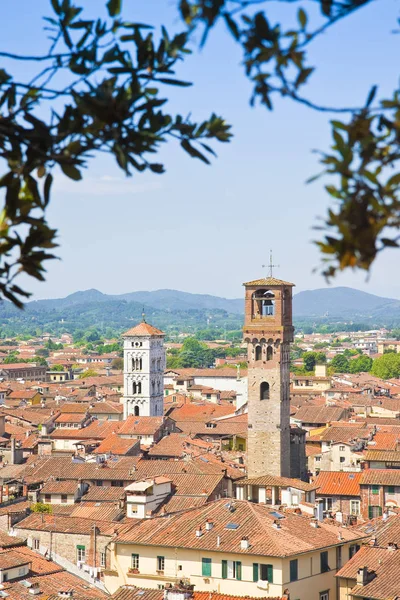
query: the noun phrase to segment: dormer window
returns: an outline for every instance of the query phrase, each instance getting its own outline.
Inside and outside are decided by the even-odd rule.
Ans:
[[[206,423],[206,427],[209,428],[214,428],[216,427],[216,423],[211,422],[207,422],[209,423]]]

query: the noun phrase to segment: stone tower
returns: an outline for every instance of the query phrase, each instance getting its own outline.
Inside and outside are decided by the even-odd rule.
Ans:
[[[164,333],[144,321],[123,334],[124,346],[124,395],[123,402],[125,420],[129,415],[142,416],[163,416],[163,398],[164,390],[163,379],[165,364]]]
[[[289,395],[290,377],[290,344],[293,340],[292,309],[292,292],[293,284],[271,277],[245,283],[245,321],[243,331],[243,336],[248,348],[248,444],[247,457],[248,477],[256,477],[267,474],[290,477],[290,399]]]

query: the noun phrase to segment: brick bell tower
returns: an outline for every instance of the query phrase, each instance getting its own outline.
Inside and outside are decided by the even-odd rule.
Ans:
[[[290,344],[293,340],[294,328],[292,324],[292,289],[294,284],[271,277],[265,278],[245,283],[245,321],[243,329],[243,337],[248,349],[248,435],[247,460],[248,478],[256,477],[267,474],[286,477],[290,477],[290,399],[289,395],[290,377]]]

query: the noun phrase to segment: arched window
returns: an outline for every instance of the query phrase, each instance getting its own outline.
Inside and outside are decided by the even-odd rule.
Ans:
[[[258,361],[262,359],[262,349],[260,345],[257,345],[255,349],[255,360]]]
[[[137,386],[136,382],[133,382],[132,385],[132,393],[133,395],[137,393]]]
[[[140,411],[139,406],[135,406],[134,409],[134,416],[140,416]]]
[[[266,316],[273,316],[275,313],[275,297],[273,292],[269,290],[259,290],[254,293],[253,298],[253,302],[254,304],[253,308],[253,312],[259,316],[263,317]]]
[[[142,393],[142,385],[140,381],[137,385],[137,393],[140,394]]]
[[[142,358],[140,358],[139,361],[139,370],[142,370]]]
[[[273,350],[272,346],[268,345],[267,350],[267,361],[272,360],[273,356]]]
[[[270,387],[268,382],[262,382],[260,386],[260,400],[266,400],[270,398]]]

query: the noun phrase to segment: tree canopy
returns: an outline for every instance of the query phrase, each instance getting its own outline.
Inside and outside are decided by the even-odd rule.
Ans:
[[[50,0],[52,13],[44,18],[49,35],[49,51],[42,55],[19,55],[0,48],[0,56],[12,64],[36,66],[38,71],[32,76],[30,67],[25,78],[19,75],[25,69],[0,68],[0,155],[3,171],[0,182],[4,195],[4,209],[0,217],[0,294],[18,306],[30,295],[15,282],[22,273],[43,281],[46,261],[53,259],[57,232],[47,221],[46,215],[51,196],[54,175],[60,172],[78,182],[87,163],[101,152],[111,154],[127,176],[148,170],[162,174],[165,166],[152,158],[168,140],[176,140],[189,155],[208,164],[215,151],[213,142],[228,142],[231,137],[230,125],[220,116],[213,113],[203,122],[166,111],[169,86],[184,87],[192,83],[177,79],[175,72],[179,62],[191,52],[196,32],[202,31],[201,45],[205,44],[212,29],[222,21],[242,50],[245,74],[252,84],[251,104],[259,103],[271,111],[279,97],[289,98],[312,109],[344,117],[332,119],[332,148],[320,153],[323,177],[328,177],[325,188],[332,200],[318,244],[323,258],[322,272],[329,278],[339,269],[354,267],[368,270],[379,252],[387,247],[397,247],[400,215],[398,158],[400,150],[400,91],[396,86],[391,97],[378,99],[376,86],[372,86],[358,107],[322,106],[307,96],[305,90],[316,69],[309,61],[308,52],[314,41],[337,23],[370,4],[373,0],[314,0],[319,12],[305,10],[307,3],[301,0],[280,0],[292,6],[296,16],[296,25],[272,22],[268,0],[175,0],[182,31],[171,36],[164,26],[158,35],[151,25],[128,20],[131,6],[122,7],[122,0],[106,0],[108,19],[90,18],[74,0]]]
[[[390,353],[391,354],[386,354],[374,360],[372,368],[371,373],[376,376],[383,379],[396,378],[400,377],[400,354]]]

